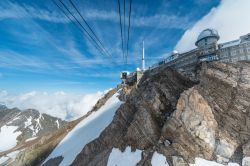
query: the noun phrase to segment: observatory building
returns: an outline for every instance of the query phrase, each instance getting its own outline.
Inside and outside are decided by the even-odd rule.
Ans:
[[[216,29],[205,29],[199,34],[196,42],[194,43],[197,47],[194,49],[187,52],[181,53],[175,50],[171,54],[170,56],[155,64],[149,67],[148,70],[154,70],[161,66],[168,66],[177,69],[186,73],[187,74],[191,73],[192,74],[195,69],[197,65],[203,62],[218,61],[233,63],[240,61],[250,61],[250,33],[240,37],[239,39],[231,41],[224,43],[218,43],[220,37]],[[137,76],[136,72],[131,73],[128,78],[138,81],[143,73],[144,69],[141,74],[139,75],[138,79],[133,75]],[[142,63],[144,68],[144,46],[143,49]]]
[[[187,52],[181,53],[176,52],[178,51],[174,51],[171,55],[162,61],[150,67],[149,69],[153,69],[158,67],[161,65],[166,65],[187,72],[194,69],[196,65],[202,62],[207,61],[217,61],[228,62],[233,63],[239,61],[250,61],[250,33],[240,37],[239,39],[231,41],[225,43],[217,44],[220,37],[216,29],[205,29],[199,34],[196,43],[195,41],[196,48]]]

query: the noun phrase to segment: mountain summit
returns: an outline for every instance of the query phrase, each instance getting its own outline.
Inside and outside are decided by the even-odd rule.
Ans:
[[[68,123],[62,128],[38,141],[30,148],[17,156],[11,165],[23,165],[66,166],[70,165],[89,166],[95,165],[102,166],[106,165],[111,166],[136,165],[147,166],[145,165],[162,166],[202,166],[211,165],[220,166],[224,165],[233,166],[250,166],[250,144],[249,140],[250,136],[250,115],[249,111],[250,101],[250,62],[238,62],[234,64],[218,62],[209,62],[197,67],[197,70],[192,75],[192,79],[182,73],[168,67],[164,66],[151,70],[146,70],[140,81],[133,85],[120,85],[116,88],[110,91],[101,99],[97,103],[91,111],[79,119]],[[38,155],[27,158],[36,151],[35,146],[39,149]]]
[[[55,131],[64,126],[66,122],[58,118],[53,117],[46,114],[42,114],[38,111],[33,109],[29,109],[21,111],[17,108],[9,109],[6,106],[2,105],[0,107],[0,146],[0,165],[2,164],[4,165],[10,163],[15,156],[26,147],[30,144],[40,139],[40,137]]]

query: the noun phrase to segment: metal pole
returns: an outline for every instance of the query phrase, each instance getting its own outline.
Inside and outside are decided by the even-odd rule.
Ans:
[[[145,57],[144,52],[144,42],[143,40],[143,44],[142,55],[142,71],[146,70],[145,69],[145,60],[144,57],[145,59],[144,55]]]

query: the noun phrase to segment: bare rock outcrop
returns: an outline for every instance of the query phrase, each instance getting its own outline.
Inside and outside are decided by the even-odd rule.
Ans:
[[[182,93],[177,105],[177,108],[165,124],[162,133],[163,137],[173,142],[171,146],[176,151],[178,155],[182,156],[187,162],[191,162],[196,157],[201,157],[210,160],[214,160],[220,163],[226,163],[230,161],[241,163],[244,156],[246,164],[249,154],[246,143],[250,137],[249,125],[250,87],[249,89],[250,81],[250,64],[247,62],[243,62],[236,64],[227,64],[216,62],[213,63],[203,64],[201,74],[200,83],[192,88]],[[242,149],[246,150],[242,154]]]
[[[165,124],[162,131],[162,134],[165,139],[171,141],[172,148],[179,152],[179,155],[183,156],[187,160],[191,159],[195,156],[202,154],[209,159],[212,157],[215,150],[215,132],[218,125],[215,119],[211,108],[203,97],[199,93],[198,91],[192,88],[184,92],[183,92],[178,102],[176,111],[172,115],[168,121]]]
[[[218,123],[218,130],[216,133],[217,140],[218,138],[216,152],[217,160],[227,161],[231,158],[238,153],[242,153],[242,146],[249,140],[250,136],[250,122],[249,124],[250,116],[250,62],[241,62],[236,64],[212,63],[204,66],[202,72],[203,76],[202,76],[200,85],[197,88],[204,97],[208,102],[212,109],[215,117],[215,119]],[[236,149],[240,149],[237,152]]]

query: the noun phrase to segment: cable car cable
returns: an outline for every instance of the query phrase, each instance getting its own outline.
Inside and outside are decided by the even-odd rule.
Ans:
[[[77,12],[87,26],[88,28],[92,33],[102,47],[106,53],[110,56],[112,56],[110,54],[106,49],[103,44],[97,36],[93,29],[92,29],[86,20],[79,11],[75,5],[72,0],[69,0],[69,1],[73,7]]]
[[[123,61],[125,61],[124,48],[123,32],[123,30],[122,26],[123,28],[122,24],[121,13],[121,9],[120,0],[118,0],[118,9],[119,13],[120,25],[121,39],[122,43],[122,49],[123,57]]]
[[[94,43],[101,49],[101,53],[102,52],[107,56],[108,56],[96,41],[85,28],[74,15],[62,1],[63,0],[59,0],[59,1],[64,7],[68,12],[77,22],[81,27],[87,35],[88,36],[89,36]]]
[[[126,61],[127,64],[128,52],[129,43],[130,31],[130,24],[131,10],[132,0],[130,0],[129,14],[129,19],[128,30],[127,43],[127,53],[126,51],[127,55],[126,58],[127,56]]]

